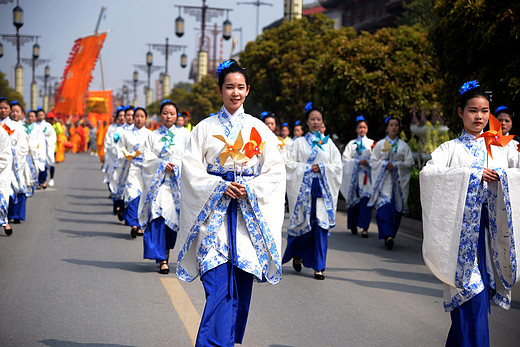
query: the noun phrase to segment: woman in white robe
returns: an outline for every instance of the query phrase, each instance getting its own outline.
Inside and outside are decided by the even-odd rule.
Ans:
[[[287,192],[290,220],[288,228],[288,238],[287,245],[282,262],[286,263],[292,259],[294,271],[301,272],[302,266],[314,268],[314,279],[321,280],[325,278],[323,272],[326,266],[326,259],[330,230],[336,225],[335,218],[339,188],[341,184],[342,174],[341,154],[338,149],[328,136],[324,137],[319,131],[323,123],[323,114],[309,102],[306,107],[307,123],[309,131],[305,136],[295,139],[285,156],[287,175]]]
[[[122,159],[123,155],[119,151],[118,143],[120,140],[125,130],[126,121],[124,109],[120,105],[116,111],[115,122],[110,125],[105,136],[105,160],[104,164],[105,170],[105,178],[104,182],[107,183],[111,197],[113,201],[113,214],[118,216],[119,221],[123,221],[124,205],[124,201],[122,197],[122,192],[117,192],[120,174],[122,169],[121,164],[125,162]]]
[[[508,310],[511,303],[511,288],[520,276],[519,262],[520,220],[518,214],[520,207],[520,174],[517,151],[507,147],[490,146],[492,157],[487,153],[484,138],[477,138],[490,119],[488,96],[479,87],[477,81],[465,82],[460,91],[460,102],[458,112],[464,123],[464,131],[459,138],[444,143],[432,153],[432,158],[420,173],[421,200],[423,212],[423,255],[425,262],[435,276],[444,283],[444,309],[450,312],[452,323],[445,346],[489,346],[488,314],[491,300]]]
[[[26,118],[25,131],[27,135],[29,152],[27,156],[25,172],[26,181],[31,183],[27,184],[28,192],[28,196],[32,196],[34,192],[39,186],[38,176],[40,171],[44,171],[45,167],[46,147],[44,134],[41,128],[37,123],[36,112],[32,110],[29,110]]]
[[[7,236],[12,235],[12,229],[8,222],[8,207],[11,187],[12,175],[12,166],[13,158],[10,135],[4,127],[0,126],[0,226],[4,226],[4,231]],[[6,111],[2,108],[6,108],[5,103],[0,102],[0,114]]]
[[[37,120],[37,124],[41,127],[44,134],[46,147],[45,168],[43,171],[40,171],[39,178],[39,182],[42,188],[46,190],[47,184],[47,170],[52,171],[52,177],[54,173],[55,161],[55,151],[57,138],[56,131],[50,123],[45,120],[46,116],[45,111],[41,108],[36,109]],[[54,184],[52,181],[51,186]]]
[[[118,157],[116,160],[117,165],[115,173],[117,173],[117,185],[115,201],[124,200],[124,211],[123,218],[131,228],[130,233],[132,238],[143,235],[139,221],[138,211],[139,201],[143,187],[143,179],[141,173],[143,158],[144,145],[151,131],[145,127],[147,117],[147,113],[145,109],[141,107],[135,107],[133,117],[134,123],[129,129],[123,132],[121,137],[117,144],[118,149],[117,152]]]
[[[154,260],[159,264],[159,274],[169,274],[168,262],[170,249],[174,248],[179,227],[180,203],[180,188],[181,160],[191,134],[187,128],[175,126],[178,110],[175,103],[167,99],[162,102],[160,107],[161,127],[150,134],[145,142],[142,167],[143,187],[142,197],[139,204],[139,222],[144,231],[143,243],[144,249],[144,258]]]
[[[229,346],[242,342],[249,310],[253,280],[275,284],[281,280],[281,230],[284,212],[285,174],[284,162],[277,149],[278,140],[261,121],[245,113],[242,105],[249,91],[247,72],[232,59],[220,64],[218,71],[219,81],[217,90],[223,101],[224,105],[217,115],[204,119],[193,129],[190,140],[182,161],[180,246],[177,267],[177,276],[181,279],[190,282],[200,275],[206,293],[206,303],[197,338],[196,346],[220,345]],[[243,152],[240,137],[247,148],[254,149],[245,163],[234,163],[231,154],[238,160]],[[262,141],[255,136],[257,143],[250,142],[250,135],[257,131]],[[229,146],[221,140],[228,140]]]
[[[13,131],[10,136],[12,141],[13,161],[12,167],[13,173],[12,186],[12,194],[9,201],[9,209],[8,218],[15,224],[25,221],[26,213],[27,185],[26,178],[24,174],[29,149],[25,127],[16,120],[20,115],[24,113],[22,105],[16,101],[11,102],[11,115],[1,122]]]
[[[502,130],[502,134],[505,136],[509,135],[510,132],[513,126],[513,117],[514,113],[506,106],[499,106],[495,111],[496,118],[500,121]],[[518,140],[520,136],[516,135],[515,138],[508,143],[512,150],[520,151],[519,144]]]
[[[373,188],[371,196],[367,206],[375,206],[376,210],[376,219],[379,235],[379,239],[384,239],[385,246],[390,251],[393,247],[395,238],[401,222],[402,214],[409,212],[408,203],[409,185],[412,167],[414,163],[411,151],[407,143],[398,138],[400,127],[400,123],[397,118],[387,117],[386,121],[386,127],[387,135],[384,139],[377,142],[372,151],[369,164],[372,170],[372,182]]]
[[[358,226],[362,228],[362,238],[369,238],[368,230],[371,220],[372,208],[367,206],[368,201],[371,195],[372,189],[371,169],[369,165],[369,162],[374,141],[366,136],[368,131],[368,124],[363,116],[356,117],[356,131],[358,135],[357,139],[351,140],[346,146],[342,156],[343,166],[343,176],[340,190],[346,201],[346,205],[348,213],[347,227],[354,236],[358,233]]]

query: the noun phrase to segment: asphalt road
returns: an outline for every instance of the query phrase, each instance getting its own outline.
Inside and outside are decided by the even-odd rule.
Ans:
[[[10,237],[0,234],[0,346],[191,346],[205,302],[202,286],[198,279],[189,284],[176,280],[174,262],[169,275],[158,275],[156,263],[142,259],[142,238],[130,239],[129,229],[111,215],[111,201],[103,183],[98,159],[85,153],[67,156],[66,162],[56,167],[56,187],[36,192],[35,197],[28,200],[28,219],[21,224],[13,226],[14,234]],[[284,278],[278,285],[254,284],[250,315],[243,346],[443,346],[450,324],[449,314],[442,310],[442,285],[429,272],[422,260],[420,233],[412,231],[399,233],[394,249],[388,252],[376,237],[376,226],[372,225],[369,240],[347,233],[345,213],[340,212],[329,242],[329,249],[325,281],[314,280],[312,269],[305,269],[298,275],[289,264],[284,265]],[[493,305],[490,317],[491,346],[510,346],[520,339],[520,290],[516,286],[513,291],[513,304],[510,312]]]

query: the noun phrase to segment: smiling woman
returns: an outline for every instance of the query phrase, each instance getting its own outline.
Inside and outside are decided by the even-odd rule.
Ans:
[[[181,223],[179,233],[180,244],[177,267],[177,276],[182,280],[191,281],[200,275],[205,290],[206,303],[197,338],[196,346],[231,346],[235,343],[241,343],[244,336],[254,278],[259,282],[278,283],[281,279],[281,264],[280,260],[281,234],[284,213],[285,175],[284,163],[277,148],[278,139],[261,121],[244,112],[243,104],[250,89],[247,72],[235,60],[228,60],[218,67],[218,92],[224,104],[218,114],[201,121],[192,131],[190,141],[182,160],[181,189],[183,195],[181,201]]]
[[[498,137],[496,132],[500,125],[489,113],[489,98],[476,81],[471,81],[463,84],[460,90],[460,101],[458,113],[464,124],[464,130],[459,138],[444,143],[432,153],[432,158],[420,173],[421,202],[423,211],[423,255],[425,262],[435,276],[444,282],[444,309],[450,312],[452,323],[445,346],[489,346],[488,312],[490,312],[490,299],[507,310],[511,304],[511,288],[518,279],[518,253],[513,250],[518,248],[518,216],[512,213],[520,208],[520,194],[517,183],[520,179],[517,151],[501,142],[499,146],[490,146],[486,149],[485,133],[480,135],[491,117],[491,131],[495,131],[494,140]]]

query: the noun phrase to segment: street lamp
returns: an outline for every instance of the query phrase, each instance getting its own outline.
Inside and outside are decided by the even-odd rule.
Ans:
[[[0,58],[2,58],[4,54],[3,49],[3,45],[0,41]]]
[[[181,16],[181,7],[179,7],[179,16],[176,18],[175,23],[175,32],[177,37],[182,37],[184,34],[184,20]]]
[[[186,55],[184,50],[183,49],[183,53],[182,53],[180,61],[181,61],[181,66],[182,68],[186,68],[187,64],[187,55]]]
[[[223,23],[223,37],[225,40],[229,40],[231,38],[232,32],[232,27],[231,23],[228,18],[229,11],[227,11],[226,14],[226,19]]]
[[[148,72],[147,77],[147,89],[145,97],[146,98],[145,103],[146,106],[150,105],[152,101],[152,93],[150,85],[151,69],[153,62],[153,55],[151,51],[149,50],[146,55],[146,59],[147,71]]]
[[[124,84],[122,88],[123,94],[123,104],[126,105],[128,99],[127,95],[128,97],[128,88],[126,84]]]
[[[197,80],[199,83],[203,76],[207,74],[208,66],[208,52],[204,50],[206,19],[210,19],[223,15],[225,11],[229,12],[232,9],[216,8],[208,7],[206,4],[206,0],[202,0],[202,7],[194,6],[174,5],[179,8],[179,16],[176,20],[176,33],[179,37],[183,35],[184,31],[184,21],[180,15],[180,8],[184,8],[186,13],[196,17],[197,20],[201,22],[201,34],[200,45],[197,58]],[[228,30],[223,32],[229,37],[223,36],[227,41],[231,36],[231,22],[227,19],[224,23]]]
[[[35,74],[36,60],[39,58],[40,54],[40,47],[37,42],[33,45],[32,60],[32,79],[30,91],[31,93],[31,107],[32,109],[36,109],[37,105],[37,87]]]
[[[47,87],[47,83],[50,76],[50,69],[49,65],[46,65],[44,69],[44,90],[43,109],[45,110],[49,110],[49,97]]]
[[[138,71],[136,70],[134,70],[133,75],[133,84],[134,94],[133,105],[136,106],[137,106],[137,84],[139,80]]]
[[[165,44],[161,44],[155,43],[148,44],[150,48],[157,50],[162,53],[165,57],[165,65],[164,72],[161,77],[162,91],[162,95],[165,96],[170,93],[170,76],[168,73],[168,58],[171,53],[178,51],[182,48],[187,47],[182,45],[169,44],[169,40],[167,36],[166,39]],[[158,91],[156,91],[156,94],[159,95]]]
[[[23,96],[23,70],[22,66],[20,62],[20,39],[19,30],[23,25],[23,10],[18,4],[13,10],[13,24],[16,28],[16,37],[17,59],[17,63],[15,69],[15,90]]]

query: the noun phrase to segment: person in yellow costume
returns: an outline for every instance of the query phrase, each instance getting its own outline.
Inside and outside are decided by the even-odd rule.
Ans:
[[[63,162],[65,157],[65,143],[67,140],[64,127],[59,121],[56,117],[54,113],[50,112],[47,115],[47,119],[52,125],[56,133],[57,137],[55,152],[55,159],[56,163]]]

